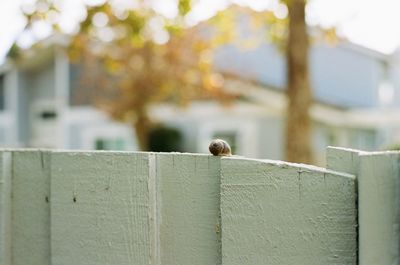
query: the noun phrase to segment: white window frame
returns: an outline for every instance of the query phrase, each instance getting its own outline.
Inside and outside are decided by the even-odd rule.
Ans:
[[[56,148],[61,140],[60,118],[59,116],[61,112],[59,107],[56,101],[51,99],[36,99],[31,102],[29,112],[29,117],[30,127],[31,131],[29,137],[29,145],[36,147],[42,147],[45,143],[45,147]],[[38,118],[38,114],[47,109],[54,111],[57,116],[53,119],[47,120],[42,118]],[[46,131],[42,131],[44,125],[54,129],[50,134],[43,134],[48,132]],[[37,136],[38,131],[40,136]]]
[[[131,130],[122,126],[118,126],[110,124],[105,125],[89,127],[84,129],[82,135],[82,143],[81,148],[88,150],[96,150],[96,141],[99,139],[113,139],[122,138],[125,142],[125,147],[124,151],[133,151],[135,148],[134,142],[132,140],[132,134]]]

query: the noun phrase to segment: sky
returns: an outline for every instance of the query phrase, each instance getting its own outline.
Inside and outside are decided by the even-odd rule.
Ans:
[[[357,44],[388,54],[393,53],[400,44],[400,0],[310,0],[307,9],[307,23],[312,26],[330,27],[335,26],[339,35]],[[28,9],[36,0],[0,0],[0,62],[4,61],[4,56],[11,45],[15,40],[22,46],[29,46],[34,38],[42,38],[51,34],[51,29],[45,24],[38,24],[30,34],[20,34],[26,23],[20,11],[21,5]],[[63,15],[55,18],[64,31],[70,33],[77,29],[74,22],[85,16],[84,2],[94,4],[103,0],[57,0],[63,9]],[[228,0],[193,0],[194,4],[192,12],[188,16],[188,20],[194,23],[211,17],[216,11],[224,9],[228,4]],[[286,16],[287,9],[276,0],[233,0],[236,4],[247,5],[257,10],[271,9],[278,16]],[[177,14],[175,0],[147,0],[152,2],[155,9],[166,16],[173,16]],[[136,0],[114,0],[121,6],[133,6]]]

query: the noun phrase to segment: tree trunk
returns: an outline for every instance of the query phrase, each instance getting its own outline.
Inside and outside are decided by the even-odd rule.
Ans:
[[[288,0],[289,20],[289,33],[287,46],[288,85],[287,90],[288,102],[286,128],[286,147],[285,145],[286,160],[293,162],[308,163],[312,163],[311,118],[310,120],[309,112],[312,102],[312,93],[310,85],[308,59],[309,43],[305,18],[305,0]]]
[[[151,127],[151,123],[146,114],[144,113],[138,113],[137,115],[137,119],[134,125],[134,128],[138,142],[139,147],[141,151],[149,151],[149,135]]]

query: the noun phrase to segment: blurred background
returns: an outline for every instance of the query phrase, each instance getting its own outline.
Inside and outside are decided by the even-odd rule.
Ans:
[[[325,147],[330,145],[367,150],[400,149],[400,52],[397,48],[400,44],[400,3],[396,0],[240,0],[109,0],[1,0],[0,5],[0,146],[73,149],[171,151],[208,153],[208,145],[212,138],[226,139],[231,145],[234,154],[257,158],[279,159],[325,165]]]

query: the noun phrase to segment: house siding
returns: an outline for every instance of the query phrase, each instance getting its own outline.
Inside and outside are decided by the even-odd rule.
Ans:
[[[18,71],[17,76],[18,81],[17,84],[17,106],[18,110],[16,114],[15,112],[16,117],[18,132],[17,130],[18,137],[18,141],[21,143],[27,144],[29,139],[30,131],[30,121],[28,116],[29,110],[29,97],[28,93],[25,88],[29,84],[25,77],[22,73]]]
[[[394,92],[393,97],[393,101],[388,105],[391,107],[396,106],[400,106],[400,63],[393,63],[389,65],[389,78],[391,81],[392,79]]]
[[[317,44],[311,48],[310,57],[310,65],[311,83],[316,100],[333,105],[344,107],[358,107],[365,108],[378,106],[379,102],[377,98],[379,86],[385,77],[384,68],[384,61],[377,57],[367,55],[358,51],[355,51],[342,45]],[[238,76],[242,78],[253,80],[266,86],[275,88],[281,90],[286,87],[286,65],[284,55],[272,44],[264,43],[257,48],[249,49],[242,49],[234,45],[227,45],[217,50],[215,57],[215,68],[220,71]]]
[[[32,101],[37,100],[53,100],[55,97],[55,71],[54,64],[55,63],[51,62],[34,71],[25,72],[24,74],[27,82],[26,88]]]
[[[237,75],[243,78],[257,81],[268,86],[283,89],[286,85],[286,63],[283,54],[278,51],[276,47],[271,44],[262,44],[256,49],[241,49],[234,45],[227,45],[217,50],[215,54],[215,68],[220,71]]]
[[[264,158],[280,160],[284,159],[284,152],[283,147],[285,143],[284,134],[284,130],[285,124],[283,119],[279,117],[264,117],[259,119],[259,139],[258,137],[259,145],[259,158]]]
[[[377,96],[377,91],[383,78],[383,62],[375,58],[367,56],[357,52],[338,46],[334,47],[327,44],[321,44],[313,47],[311,51],[311,75],[312,85],[314,89],[315,96],[318,100],[335,105],[346,107],[374,107],[378,105]]]

